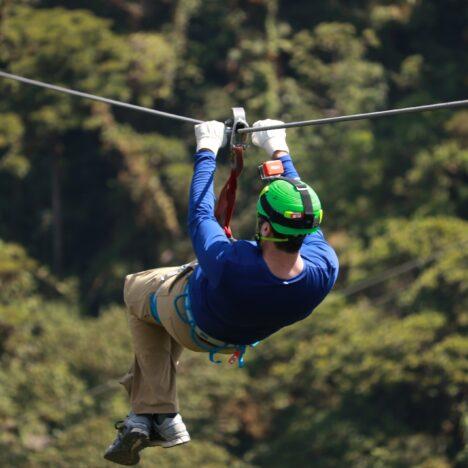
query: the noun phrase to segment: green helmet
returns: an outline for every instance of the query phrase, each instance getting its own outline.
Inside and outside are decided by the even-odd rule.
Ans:
[[[317,231],[322,220],[323,214],[320,201],[314,190],[306,184],[298,180],[281,177],[274,180],[261,191],[257,204],[257,214],[267,219],[270,223],[275,231],[281,234],[286,235],[296,236],[309,234]]]

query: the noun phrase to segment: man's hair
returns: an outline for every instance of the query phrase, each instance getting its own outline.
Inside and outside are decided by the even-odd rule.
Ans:
[[[270,221],[266,218],[262,216],[258,216],[259,227],[264,222],[268,222],[272,231],[272,237],[280,239],[289,239],[284,242],[275,242],[276,247],[280,250],[289,253],[297,253],[300,249],[302,245],[305,235],[292,236],[279,233],[273,228]]]
[[[276,242],[275,244],[278,250],[284,251],[288,253],[297,253],[300,249],[304,240],[305,235],[301,235],[297,236],[286,235],[276,232],[272,226],[273,236],[282,239],[289,239],[285,242]]]

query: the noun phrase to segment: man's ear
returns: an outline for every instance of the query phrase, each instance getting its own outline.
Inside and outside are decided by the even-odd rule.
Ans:
[[[262,224],[261,229],[261,235],[265,237],[271,237],[273,233],[271,225],[269,222],[266,221]]]

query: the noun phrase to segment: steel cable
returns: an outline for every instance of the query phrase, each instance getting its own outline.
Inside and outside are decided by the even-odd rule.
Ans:
[[[314,126],[342,122],[377,118],[416,112],[463,107],[468,105],[468,100],[461,100],[459,101],[445,102],[426,105],[381,111],[348,115],[310,120],[293,122],[275,125],[256,127],[250,127],[239,129],[237,133],[252,133],[260,131],[287,128],[310,126]]]
[[[16,75],[0,71],[0,77],[5,78],[59,92],[84,98],[106,103],[112,105],[147,113],[154,115],[195,124],[203,123],[203,121],[170,113],[152,109],[145,107],[110,99],[95,95],[70,89],[55,85],[39,81],[26,78]]]
[[[317,119],[293,122],[276,125],[257,127],[251,127],[241,128],[236,131],[240,134],[251,133],[266,130],[320,125],[367,119],[373,119],[388,116],[398,115],[417,112],[464,107],[468,105],[468,100],[445,102],[426,105],[381,111]],[[195,119],[149,108],[107,98],[35,80],[2,71],[0,71],[0,77],[13,80],[27,84],[75,96],[106,103],[112,105],[163,117],[190,123],[197,124],[202,123],[202,120]]]

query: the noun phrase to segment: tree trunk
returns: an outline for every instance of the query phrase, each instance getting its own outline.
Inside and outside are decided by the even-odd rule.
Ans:
[[[61,152],[59,148],[54,148],[52,155],[51,174],[51,195],[52,217],[52,241],[53,263],[53,269],[55,274],[61,276],[63,265],[63,220],[62,205],[61,182]]]

